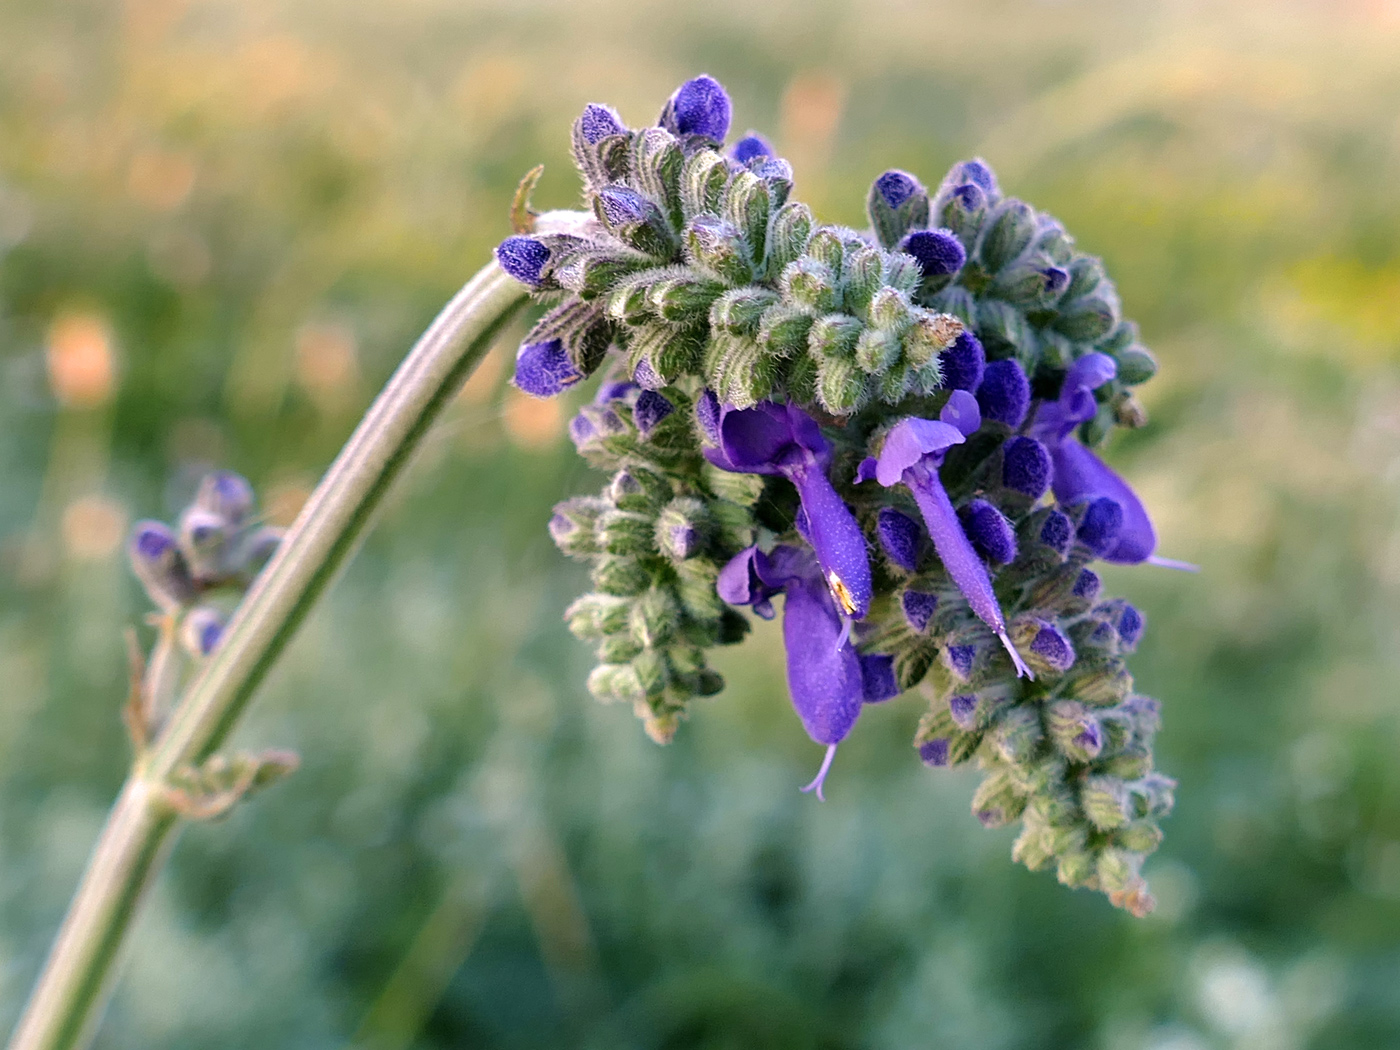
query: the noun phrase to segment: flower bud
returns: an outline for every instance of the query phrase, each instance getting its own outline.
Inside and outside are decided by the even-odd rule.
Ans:
[[[544,273],[550,259],[550,250],[539,239],[527,236],[512,236],[505,239],[495,250],[496,259],[503,270],[514,279],[533,288],[539,288],[544,280]]]
[[[186,614],[181,623],[180,636],[181,642],[187,651],[196,658],[204,658],[211,654],[222,638],[226,622],[219,610],[210,606],[201,605],[196,607]]]
[[[655,531],[656,543],[662,554],[675,561],[683,561],[693,557],[703,549],[707,540],[708,524],[705,506],[700,500],[689,497],[674,499],[656,519]]]
[[[1002,773],[993,773],[980,784],[972,800],[972,812],[985,828],[1003,827],[1018,818],[1025,809],[1026,799],[1017,792],[1009,777]]]
[[[561,551],[570,556],[587,556],[599,553],[602,549],[595,532],[600,516],[610,508],[606,501],[597,497],[581,496],[557,503],[548,527],[552,538]]]
[[[899,251],[910,256],[918,263],[924,282],[953,275],[961,270],[967,259],[966,249],[952,231],[947,229],[915,230],[907,235],[899,244]]]
[[[129,541],[128,552],[131,565],[150,599],[164,611],[171,612],[193,601],[195,590],[188,566],[172,531],[162,522],[143,520],[135,524]]]
[[[730,149],[730,156],[739,163],[747,165],[751,160],[772,157],[776,154],[770,143],[761,135],[751,129],[745,136],[734,143]]]
[[[711,306],[709,316],[711,325],[726,332],[737,335],[753,335],[757,333],[761,319],[765,311],[778,302],[778,294],[760,287],[751,285],[729,290],[715,300]]]
[[[927,191],[914,176],[900,170],[890,170],[877,177],[872,185],[867,202],[867,212],[877,239],[883,247],[890,248],[899,243],[908,230],[927,226],[929,217],[929,199]]]
[[[864,324],[856,318],[845,313],[831,313],[814,321],[808,333],[808,348],[820,357],[832,357],[849,358],[853,357],[859,337],[864,330]]]
[[[1039,499],[1049,488],[1052,470],[1050,454],[1042,443],[1032,438],[1014,435],[1003,444],[1002,485],[1033,500]]]
[[[1089,503],[1077,530],[1076,539],[1097,557],[1101,557],[1113,550],[1123,525],[1123,509],[1117,501],[1107,497],[1101,497]]]
[[[658,121],[661,126],[678,135],[695,135],[721,143],[728,133],[732,110],[732,106],[727,92],[716,80],[706,74],[683,83],[670,98]]]
[[[1116,379],[1125,386],[1134,386],[1145,382],[1153,377],[1159,368],[1155,355],[1142,346],[1132,346],[1114,355],[1118,366]]]
[[[787,265],[780,275],[779,282],[785,302],[806,308],[813,313],[827,313],[836,310],[840,301],[834,276],[826,265],[814,259],[804,256]]]
[[[584,377],[570,360],[563,343],[559,338],[544,342],[522,344],[518,353],[513,381],[516,387],[528,395],[539,398],[551,398]]]
[[[976,393],[983,419],[996,421],[1014,429],[1020,426],[1029,408],[1030,398],[1030,386],[1024,371],[1016,360],[998,360],[987,365],[982,382]]]
[[[1007,564],[1015,559],[1017,550],[1015,532],[1010,523],[996,506],[985,500],[975,499],[958,511],[963,528],[974,548],[984,557],[997,564]]]
[[[1074,340],[1081,342],[1094,342],[1109,333],[1120,321],[1119,305],[1116,293],[1107,285],[1102,285],[1091,295],[1062,304],[1061,310],[1052,323],[1056,330]]]
[[[685,229],[683,237],[686,254],[690,262],[728,285],[745,285],[753,278],[753,268],[748,249],[735,225],[725,220],[706,215],[701,215],[692,219]]]
[[[615,474],[607,490],[608,499],[618,508],[624,510],[654,513],[672,498],[672,486],[664,477],[643,467],[632,466],[623,469]]]
[[[792,201],[785,204],[779,209],[772,220],[767,246],[766,273],[779,273],[790,263],[803,255],[812,231],[817,223],[809,207],[801,202]]]
[[[803,308],[783,305],[778,305],[767,310],[763,316],[757,336],[757,342],[768,354],[784,358],[793,356],[806,348],[809,334],[814,321],[812,314]]]
[[[650,587],[653,581],[652,574],[639,558],[631,556],[605,556],[595,559],[590,576],[593,586],[603,594],[622,597],[632,597],[642,593]]]
[[[938,599],[937,595],[915,590],[905,590],[901,596],[901,606],[906,622],[913,631],[923,634],[937,609]]]
[[[965,329],[939,357],[945,387],[951,390],[959,389],[971,392],[976,390],[982,381],[986,365],[985,353],[981,343],[973,332]]]
[[[731,177],[723,192],[721,215],[738,230],[747,247],[750,259],[756,264],[761,264],[765,255],[765,244],[772,205],[768,185],[755,173],[743,171]]]
[[[877,533],[883,550],[892,563],[908,572],[916,571],[923,540],[923,528],[917,521],[895,508],[883,506],[877,514]]]
[[[571,604],[564,613],[566,624],[572,634],[584,641],[597,641],[605,637],[626,630],[629,621],[631,603],[622,597],[602,594],[586,594]]]
[[[1082,704],[1068,699],[1053,702],[1047,709],[1046,724],[1051,738],[1059,750],[1071,763],[1086,764],[1099,756],[1104,746],[1104,733],[1097,718]]]
[[[817,393],[822,406],[834,415],[843,416],[852,413],[865,404],[871,394],[865,374],[854,360],[826,357],[819,362],[817,381]]]
[[[642,253],[656,258],[669,259],[675,251],[675,236],[666,218],[656,203],[636,191],[624,186],[614,185],[601,188],[594,197],[594,213],[611,233],[624,243]]]
[[[614,108],[599,104],[588,104],[576,123],[579,135],[587,145],[595,145],[608,136],[627,134],[627,129]]]
[[[1030,206],[1019,200],[1009,199],[997,206],[989,217],[979,245],[979,253],[982,264],[989,273],[996,274],[1018,258],[1029,246],[1036,229],[1035,212]]]
[[[226,576],[225,558],[230,536],[230,525],[224,517],[202,509],[196,503],[184,511],[179,519],[180,542],[187,563],[196,582],[215,582]]]
[[[1032,705],[1023,705],[1009,710],[1000,718],[989,734],[989,738],[996,753],[1009,763],[1021,763],[1030,758],[1039,746],[1044,736],[1037,710]]]
[[[615,702],[636,703],[646,697],[637,674],[630,664],[604,664],[597,665],[590,673],[587,680],[587,688],[596,699],[604,703]]]
[[[918,369],[940,360],[939,355],[953,344],[963,332],[963,324],[959,319],[950,314],[919,310],[914,312],[914,323],[904,332],[903,339],[904,358],[912,366]],[[942,379],[940,364],[935,363],[934,367]]]
[[[642,646],[651,649],[666,642],[675,636],[681,625],[682,613],[679,604],[669,588],[652,587],[634,601],[631,611],[630,630],[633,638]]]
[[[639,431],[644,438],[649,437],[658,425],[675,411],[675,405],[664,396],[652,390],[644,390],[638,397],[633,409],[633,419]]]
[[[611,554],[632,556],[656,554],[653,517],[641,514],[617,510],[606,510],[599,516],[597,528],[598,539],[604,549]]]

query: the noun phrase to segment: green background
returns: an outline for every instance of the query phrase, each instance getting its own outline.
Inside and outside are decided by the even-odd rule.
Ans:
[[[909,745],[918,698],[873,708],[841,749],[823,805],[797,792],[821,758],[789,710],[777,631],[767,627],[718,661],[730,684],[659,749],[625,709],[597,706],[582,688],[591,657],[560,620],[585,575],[555,552],[543,528],[554,500],[598,485],[562,437],[564,409],[512,398],[501,371],[519,328],[446,417],[355,561],[289,650],[239,735],[241,745],[296,747],[304,768],[221,823],[187,829],[148,904],[98,1047],[1097,1048],[1108,1050],[1290,1049],[1400,1046],[1400,725],[1400,9],[1393,0],[1198,3],[532,2],[261,0],[10,1],[0,7],[0,1030],[15,1018],[129,758],[119,719],[127,678],[121,630],[147,612],[118,547],[133,518],[173,516],[211,465],[253,478],[273,518],[286,520],[418,331],[507,231],[506,205],[521,173],[545,162],[538,205],[574,203],[567,128],[586,101],[610,101],[634,125],[650,121],[678,81],[708,70],[734,93],[737,129],[761,128],[797,166],[797,192],[826,220],[859,223],[870,179],[896,165],[935,183],[955,159],[985,155],[1010,191],[1057,215],[1108,267],[1163,370],[1141,393],[1152,421],[1108,450],[1154,511],[1166,555],[1200,562],[1201,575],[1115,568],[1106,583],[1144,608],[1150,627],[1132,665],[1140,688],[1165,702],[1158,765],[1181,781],[1165,844],[1146,868],[1161,907],[1141,922],[1010,864],[1011,831],[984,832],[967,810],[976,774],[924,770]]]

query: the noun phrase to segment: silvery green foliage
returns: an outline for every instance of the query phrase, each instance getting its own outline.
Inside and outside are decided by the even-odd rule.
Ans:
[[[669,740],[692,697],[717,693],[723,682],[705,666],[704,649],[741,640],[748,623],[715,592],[721,571],[751,552],[813,546],[810,512],[773,468],[744,474],[717,429],[725,415],[776,402],[798,407],[821,428],[821,446],[804,463],[820,463],[866,539],[874,584],[868,614],[854,621],[843,581],[832,581],[832,615],[843,615],[861,654],[891,657],[896,689],[924,688],[930,703],[913,743],[931,767],[976,761],[986,774],[972,809],[986,826],[1022,823],[1013,855],[1033,870],[1053,866],[1063,884],[1097,889],[1136,915],[1153,906],[1139,868],[1161,839],[1156,821],[1171,810],[1174,783],[1152,768],[1158,703],[1135,693],[1124,657],[1136,646],[1144,621],[1128,603],[1100,596],[1094,558],[1132,564],[1151,559],[1156,539],[1140,501],[1091,451],[1117,425],[1140,426],[1146,418],[1129,390],[1156,372],[1098,259],[1080,252],[1057,221],[1002,192],[983,161],[958,163],[932,194],[907,172],[885,172],[868,196],[869,231],[823,225],[792,195],[793,171],[755,135],[724,153],[729,104],[715,82],[701,77],[678,90],[656,126],[629,130],[609,108],[590,105],[575,126],[572,145],[593,219],[563,232],[522,233],[501,244],[500,263],[554,305],[522,344],[515,382],[530,395],[551,396],[606,366],[598,396],[576,417],[570,432],[582,455],[612,475],[600,495],[560,503],[550,529],[562,551],[590,562],[595,589],[569,607],[569,629],[598,648],[589,688],[599,699],[631,702],[656,740]],[[966,420],[975,394],[971,426],[902,478],[854,481],[885,452],[885,438],[900,421]],[[944,557],[949,535],[973,549],[990,585],[980,604]],[[728,598],[771,616],[773,588],[755,577],[753,595]],[[913,491],[938,492],[951,519],[935,521]]]

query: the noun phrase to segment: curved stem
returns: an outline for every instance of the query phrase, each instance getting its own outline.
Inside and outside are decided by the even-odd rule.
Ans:
[[[108,818],[56,940],[10,1044],[10,1050],[68,1050],[87,1045],[103,1007],[121,947],[146,888],[160,868],[178,819],[159,796],[171,772],[207,758],[230,733],[254,692],[361,535],[376,508],[439,412],[489,349],[497,333],[524,302],[527,290],[492,263],[479,272],[441,311],[388,382],[317,487],[275,555],[242,602],[216,652],[193,679],[148,754],[139,759]]]

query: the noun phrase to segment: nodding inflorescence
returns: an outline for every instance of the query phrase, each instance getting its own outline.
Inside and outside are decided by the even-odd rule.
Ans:
[[[1053,866],[1064,884],[1094,888],[1137,915],[1153,904],[1139,869],[1161,838],[1156,822],[1171,810],[1174,783],[1152,768],[1158,703],[1135,693],[1124,659],[1142,636],[1143,616],[1125,601],[1103,597],[1091,561],[1155,562],[1156,535],[1142,502],[1094,451],[1117,426],[1146,420],[1131,390],[1157,371],[1099,259],[1081,252],[1058,221],[1004,192],[982,159],[957,163],[934,189],[897,169],[876,176],[867,199],[868,230],[823,224],[793,194],[793,169],[753,130],[726,147],[733,106],[719,83],[704,75],[679,87],[654,126],[628,128],[610,107],[589,104],[573,127],[572,146],[592,216],[507,238],[496,251],[500,265],[550,307],[523,341],[514,380],[524,393],[550,398],[598,373],[600,380],[568,430],[580,454],[611,477],[600,493],[559,503],[548,529],[562,551],[591,565],[593,589],[567,609],[569,629],[598,650],[588,687],[599,700],[629,702],[659,743],[672,738],[692,699],[722,689],[705,651],[742,640],[750,625],[741,608],[770,619],[781,597],[790,694],[803,728],[826,749],[813,789],[820,795],[835,752],[865,706],[921,686],[930,703],[913,741],[923,763],[940,768],[976,759],[985,774],[972,811],[987,827],[1021,822],[1012,855],[1033,870]],[[150,542],[152,564],[169,558],[163,543]]]

